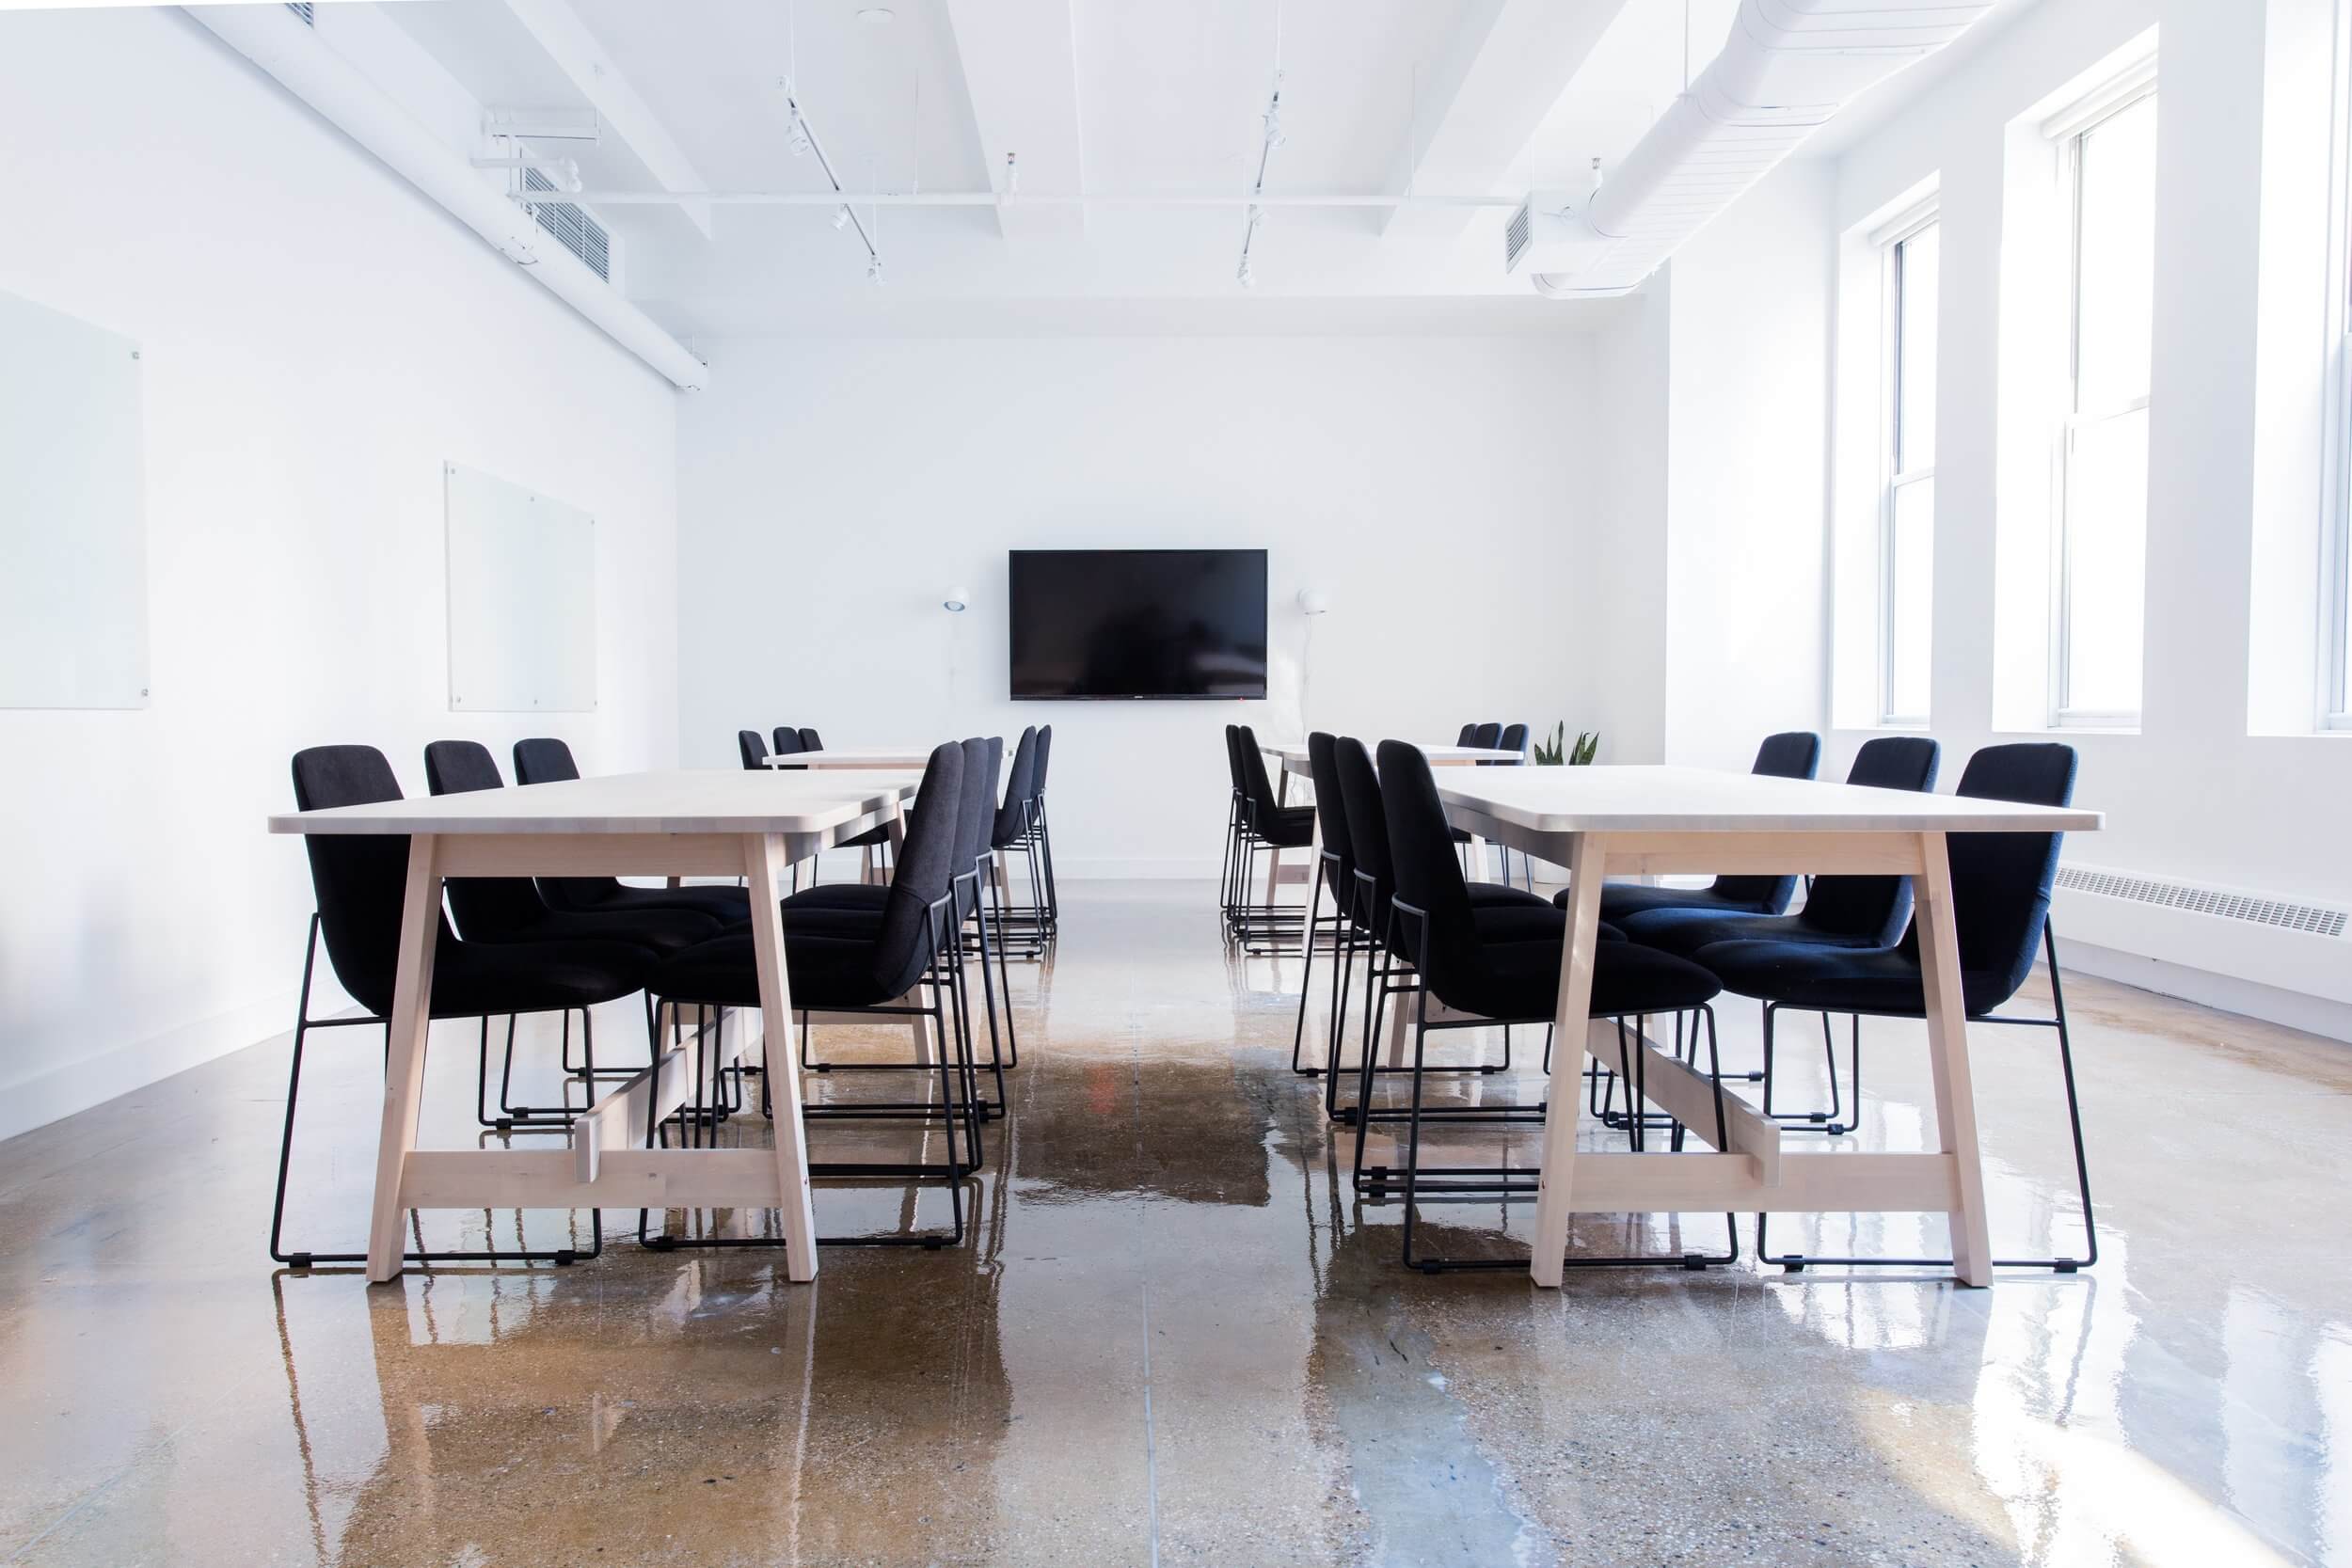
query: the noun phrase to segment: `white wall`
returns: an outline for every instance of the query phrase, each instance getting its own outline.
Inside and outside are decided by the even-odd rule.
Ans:
[[[421,745],[440,736],[479,737],[500,753],[523,733],[563,734],[591,768],[665,765],[675,758],[675,402],[667,386],[177,11],[106,9],[0,16],[0,286],[135,338],[143,345],[153,696],[144,712],[0,712],[0,847],[12,890],[0,906],[0,1135],[50,1119],[288,1026],[311,896],[299,841],[264,835],[264,814],[289,805],[288,757],[305,744],[360,740],[383,748],[411,793],[422,793]],[[541,719],[447,712],[440,468],[446,460],[487,469],[593,512],[599,519],[599,710]]]
[[[680,725],[689,764],[731,765],[738,728],[815,724],[835,745],[902,743],[1054,723],[1053,802],[1057,868],[1069,874],[1213,874],[1227,792],[1220,727],[1243,721],[1270,739],[1301,734],[1298,665],[1306,626],[1294,594],[1312,583],[1334,606],[1315,626],[1310,721],[1356,735],[1450,738],[1470,719],[1579,726],[1597,673],[1577,657],[1579,542],[1597,452],[1590,341],[1549,332],[1523,337],[1286,337],[739,340],[711,343],[712,388],[685,404],[680,420]],[[1270,551],[1272,697],[1264,703],[1011,704],[1007,692],[1006,550],[1051,547],[1263,546]],[[974,590],[972,610],[951,618],[938,602],[955,583]]]

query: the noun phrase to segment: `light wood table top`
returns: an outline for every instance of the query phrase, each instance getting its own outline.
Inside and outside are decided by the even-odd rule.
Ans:
[[[897,768],[773,775],[737,770],[659,770],[276,815],[268,819],[273,833],[394,834],[818,834],[846,821],[893,809],[914,793],[920,774]]]
[[[1621,832],[2088,832],[2103,827],[2099,812],[1673,766],[1597,765],[1454,770],[1436,777],[1438,794],[1449,810],[1536,833]]]

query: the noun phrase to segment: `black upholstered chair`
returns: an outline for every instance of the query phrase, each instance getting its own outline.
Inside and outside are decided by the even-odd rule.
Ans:
[[[1479,726],[1475,721],[1463,724],[1458,732],[1455,744],[1464,747],[1473,746]]]
[[[633,911],[654,909],[680,909],[704,914],[724,926],[743,923],[749,918],[748,894],[742,888],[704,885],[654,888],[631,887],[612,877],[538,878],[538,890],[550,908],[561,911]],[[516,741],[513,749],[515,777],[523,785],[575,780],[580,776],[567,744],[557,737],[533,737]]]
[[[1472,738],[1468,744],[1480,749],[1498,749],[1503,726],[1498,721],[1481,722],[1475,726]]]
[[[1015,744],[1012,763],[1005,771],[1004,791],[989,827],[988,845],[993,863],[995,917],[999,938],[1009,955],[1026,961],[1041,958],[1052,940],[1046,909],[1048,895],[1035,831],[1041,736],[1038,726],[1026,727]],[[1013,856],[1020,855],[1029,886],[1027,901],[1016,904],[1011,897],[1009,864]]]
[[[1270,882],[1262,903],[1250,901],[1258,854],[1278,856],[1283,851],[1309,848],[1314,837],[1314,806],[1279,804],[1252,727],[1236,724],[1229,738],[1239,793],[1238,857],[1232,884],[1229,926],[1232,941],[1247,954],[1294,951],[1304,939],[1307,911],[1279,902],[1279,885]]]
[[[1334,736],[1319,730],[1308,736],[1309,761],[1320,842],[1310,896],[1298,1016],[1295,1028],[1292,1070],[1301,1076],[1318,1076],[1335,1069],[1343,1025],[1345,980],[1340,957],[1350,942],[1353,929],[1349,911],[1354,889],[1354,863],[1345,815],[1337,778]],[[1304,1027],[1312,988],[1312,958],[1319,941],[1333,949],[1329,1028],[1323,1068],[1302,1065]],[[1327,918],[1320,913],[1327,893],[1333,911]]]
[[[1708,887],[1695,889],[1608,883],[1601,892],[1601,918],[1621,925],[1639,911],[1669,908],[1698,908],[1724,913],[1780,914],[1787,910],[1794,895],[1797,879],[1792,875],[1718,876]],[[1755,775],[1810,780],[1816,775],[1820,749],[1820,736],[1808,732],[1787,732],[1768,736],[1760,747],[1751,772]],[[1565,909],[1567,895],[1564,890],[1554,900]]]
[[[477,943],[594,941],[623,942],[657,955],[678,950],[720,933],[722,920],[691,909],[612,902],[583,910],[551,908],[532,878],[451,878],[444,882],[447,905],[462,941]],[[516,1022],[509,1017],[496,1116],[487,1105],[486,1036],[477,1083],[478,1123],[501,1131],[564,1131],[590,1098],[597,1080],[631,1077],[634,1069],[596,1067],[591,1016],[582,1008],[580,1060],[572,1059],[569,1014],[564,1020],[559,1049],[565,1098],[553,1107],[515,1102],[512,1085]],[[493,756],[483,744],[469,739],[429,742],[423,754],[429,791],[435,797],[503,788]],[[568,1091],[577,1083],[583,1091],[581,1106],[572,1105]]]
[[[939,1181],[949,1191],[953,1230],[820,1238],[825,1244],[953,1245],[963,1235],[962,1182],[983,1157],[974,1074],[960,990],[960,943],[954,941],[952,880],[959,836],[964,749],[949,742],[931,752],[918,790],[918,802],[879,919],[818,904],[784,904],[784,957],[794,1006],[798,1011],[929,1019],[939,1048],[940,1100],[913,1114],[893,1103],[821,1102],[803,1107],[806,1119],[903,1119],[914,1113],[946,1120],[944,1162],[811,1162],[812,1176]],[[730,933],[663,959],[647,987],[662,1002],[698,1007],[757,1007],[760,1002],[753,935]],[[787,1044],[771,1040],[768,1059],[780,1071],[791,1060]],[[709,1245],[735,1242],[724,1238],[667,1245]],[[752,1238],[739,1244],[773,1244]]]
[[[1034,817],[1031,827],[1033,851],[1040,864],[1043,895],[1041,914],[1048,941],[1058,932],[1058,902],[1046,798],[1053,739],[1053,725],[1041,725],[1031,799]]]
[[[757,771],[764,769],[769,752],[768,746],[756,730],[739,730],[739,752],[742,767],[747,770]]]
[[[797,730],[798,751],[810,752],[819,752],[823,750],[823,744],[819,734],[814,727],[803,726]]]
[[[1390,943],[1411,966],[1411,1076],[1400,1196],[1404,1205],[1404,1260],[1419,1269],[1525,1267],[1525,1259],[1415,1258],[1412,1245],[1418,1198],[1488,1200],[1534,1195],[1528,1176],[1478,1166],[1422,1170],[1419,1157],[1422,1122],[1444,1110],[1452,1126],[1471,1122],[1541,1122],[1542,1107],[1425,1107],[1422,1084],[1427,1037],[1436,1030],[1554,1022],[1567,917],[1537,901],[1520,909],[1507,926],[1481,920],[1452,848],[1446,818],[1425,754],[1410,743],[1389,740],[1379,748],[1379,793],[1394,875]],[[1597,1020],[1695,1012],[1704,1022],[1711,1059],[1716,1050],[1711,1001],[1720,989],[1713,974],[1688,960],[1619,941],[1597,942],[1589,1013]],[[1578,1264],[1657,1262],[1684,1266],[1734,1261],[1738,1253],[1736,1223],[1725,1215],[1729,1241],[1725,1255],[1569,1259]],[[1717,1077],[1711,1142],[1718,1150],[1728,1147],[1724,1091]],[[1359,1129],[1373,1116],[1370,1053],[1361,1068]],[[1621,1051],[1619,1073],[1639,1085],[1642,1058]],[[1644,1117],[1628,1123],[1635,1148],[1644,1147]],[[1361,1177],[1398,1185],[1397,1174],[1366,1169]],[[1447,1008],[1446,1018],[1431,1017],[1432,1001]]]
[[[1352,982],[1353,955],[1361,952],[1366,964],[1362,1059],[1357,1073],[1382,1074],[1406,1069],[1372,1066],[1373,1053],[1377,1051],[1389,995],[1409,989],[1410,953],[1397,939],[1390,905],[1396,887],[1380,781],[1363,743],[1353,736],[1339,736],[1332,741],[1333,767],[1348,846],[1352,887],[1347,907],[1356,939],[1343,953],[1341,960]],[[1465,895],[1482,930],[1504,941],[1531,928],[1540,934],[1560,928],[1560,914],[1536,896],[1504,885],[1465,882]],[[1337,1121],[1358,1125],[1357,1164],[1361,1169],[1363,1103],[1340,1105],[1340,1053],[1335,1051],[1327,1062],[1326,1108]],[[1435,1070],[1494,1073],[1509,1069],[1512,1034],[1506,1025],[1502,1062]],[[1606,927],[1603,936],[1621,941]]]
[[[1621,920],[1621,928],[1630,940],[1687,957],[1714,942],[1738,940],[1784,940],[1834,947],[1865,948],[1891,946],[1903,931],[1912,908],[1909,878],[1835,875],[1815,878],[1803,907],[1792,914],[1740,912],[1699,905],[1640,910]],[[1937,741],[1922,736],[1879,736],[1861,746],[1846,780],[1849,784],[1919,792],[1933,789],[1941,753]]]
[[[397,974],[409,849],[405,836],[317,834],[305,837],[316,901],[306,946],[270,1233],[271,1258],[292,1266],[364,1261],[365,1252],[324,1253],[287,1249],[280,1239],[307,1035],[314,1028],[389,1024]],[[438,916],[430,1003],[433,1019],[480,1018],[485,1050],[488,1017],[584,1009],[637,992],[655,959],[643,946],[604,941],[465,942]],[[292,772],[296,809],[307,811],[403,799],[396,779],[381,752],[364,745],[308,748],[293,757]],[[364,1011],[364,1016],[313,1020],[309,1011],[317,948],[323,937],[335,979]],[[601,1249],[600,1221],[591,1212],[593,1245],[589,1250],[410,1252],[408,1261],[567,1261]]]
[[[2085,1243],[2081,1257],[1994,1259],[1999,1265],[2072,1271],[2096,1262],[2097,1242],[2058,961],[2048,914],[2062,835],[2055,833],[1966,833],[1948,837],[1950,881],[1963,1010],[1971,1022],[2054,1028],[2074,1147]],[[1783,1009],[1855,1015],[1857,1041],[1860,1017],[1924,1018],[1925,986],[1915,924],[1892,945],[1855,948],[1786,940],[1724,942],[1699,948],[1694,957],[1731,990],[1766,1002],[1764,1039],[1770,1072],[1774,1014]],[[1972,755],[1954,794],[2057,807],[2070,805],[2078,764],[2073,747],[2058,743],[2031,742],[1986,747]],[[2046,958],[2054,1009],[2049,1017],[1996,1014],[2029,976],[2038,953]],[[1809,1263],[1948,1266],[1949,1259],[1828,1258],[1768,1254],[1759,1226],[1758,1257],[1794,1270]],[[1860,1103],[1857,1054],[1853,1095],[1857,1115]]]
[[[1524,759],[1528,741],[1529,728],[1524,722],[1513,722],[1503,727],[1497,744],[1499,749],[1519,752]]]
[[[1001,956],[1001,934],[992,942],[984,888],[991,853],[988,843],[996,803],[993,784],[1002,764],[1002,737],[972,737],[961,742],[963,770],[950,881],[955,899],[956,931],[971,927],[981,979],[990,1049],[987,1060],[979,1064],[993,1077],[996,1100],[980,1101],[982,1118],[1001,1115],[1004,1107],[1003,1071],[1017,1065],[1017,1045],[1012,1043],[1009,975]],[[813,922],[833,921],[850,930],[878,925],[887,911],[890,888],[877,884],[837,883],[813,888],[786,901],[785,914],[797,929]],[[927,1063],[834,1063],[813,1059],[804,1039],[801,1063],[810,1070],[930,1070]],[[996,986],[989,974],[991,949],[997,950],[998,980],[1004,983],[1004,1038],[999,1036]]]
[[[791,726],[778,725],[771,732],[771,755],[778,756],[797,754],[808,749],[801,741],[799,732]]]

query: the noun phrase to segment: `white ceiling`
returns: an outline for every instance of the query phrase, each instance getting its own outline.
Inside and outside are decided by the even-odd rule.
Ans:
[[[1001,185],[1006,153],[1019,154],[1020,198],[1011,205],[860,207],[884,260],[884,285],[867,283],[866,247],[822,206],[589,204],[623,242],[625,292],[678,333],[937,328],[959,320],[1035,325],[1066,305],[1089,322],[1204,320],[1222,303],[1248,320],[1273,320],[1279,301],[1322,302],[1300,319],[1547,325],[1597,319],[1597,307],[1541,300],[1501,268],[1502,207],[1273,206],[1253,246],[1254,289],[1234,280],[1246,219],[1239,206],[1044,203],[1041,196],[1245,196],[1258,168],[1263,112],[1279,66],[1285,143],[1271,154],[1265,188],[1274,195],[1518,198],[1532,185],[1585,185],[1591,159],[1621,156],[1719,45],[1737,0],[414,0],[382,8],[486,107],[607,109],[601,145],[546,147],[576,156],[590,193],[696,188],[723,193],[826,192],[817,160],[792,154],[782,83],[788,78],[845,186],[892,192],[987,192]]]

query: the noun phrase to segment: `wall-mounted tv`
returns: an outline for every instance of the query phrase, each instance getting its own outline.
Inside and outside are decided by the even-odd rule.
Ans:
[[[1009,552],[1010,695],[1016,700],[1263,699],[1267,692],[1267,558],[1265,550],[1017,550]]]

